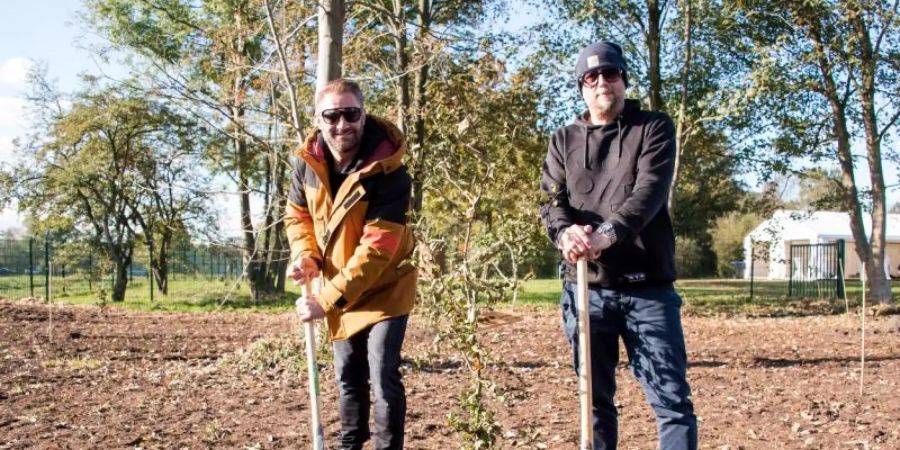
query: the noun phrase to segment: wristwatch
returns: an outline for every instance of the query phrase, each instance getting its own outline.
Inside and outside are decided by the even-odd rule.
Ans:
[[[608,238],[610,246],[616,243],[617,239],[617,235],[613,224],[609,222],[604,222],[599,226],[597,231],[602,234]]]

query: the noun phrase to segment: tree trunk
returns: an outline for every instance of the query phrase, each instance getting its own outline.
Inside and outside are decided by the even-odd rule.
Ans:
[[[663,106],[661,92],[662,88],[661,84],[660,61],[661,46],[660,37],[661,33],[660,26],[661,12],[658,0],[647,0],[649,20],[647,42],[649,53],[649,69],[650,89],[649,93],[650,101],[650,110],[655,111],[661,111]]]
[[[275,292],[284,294],[285,288],[287,266],[289,261],[290,255],[284,228],[284,222],[281,220],[277,220],[274,227],[275,243],[271,253],[274,257],[271,270],[275,272],[276,276],[275,285]],[[286,178],[287,167],[286,158],[278,158],[276,162],[275,177],[278,181],[275,185],[275,202],[276,217],[280,218],[284,216],[284,210],[286,201],[285,186],[284,181]]]
[[[808,19],[809,37],[816,47],[817,61],[821,76],[822,86],[822,94],[827,98],[832,110],[833,130],[837,147],[837,155],[842,175],[842,185],[844,189],[844,205],[850,216],[850,226],[859,260],[866,263],[867,276],[870,281],[869,286],[880,286],[884,279],[883,256],[881,264],[877,263],[873,257],[872,247],[865,232],[863,216],[863,207],[855,179],[854,163],[852,157],[846,107],[833,76],[833,67],[823,46],[820,26],[818,19],[801,17],[801,21]],[[872,301],[881,301],[878,297]],[[872,295],[879,295],[874,291]]]
[[[235,150],[237,164],[240,205],[240,217],[243,243],[242,248],[244,270],[249,283],[252,301],[256,302],[260,300],[263,294],[267,292],[264,274],[260,266],[260,253],[257,248],[255,234],[251,216],[249,171],[251,163],[247,148],[247,144],[240,132],[236,131],[237,135],[232,140]],[[239,107],[231,107],[234,123],[241,123],[244,111]],[[236,89],[238,88],[236,80]]]
[[[856,38],[850,41],[858,46],[857,53],[862,78],[857,89],[864,123],[867,158],[869,168],[872,199],[872,220],[870,260],[866,264],[872,303],[889,303],[891,299],[891,289],[889,275],[885,269],[886,225],[886,204],[885,186],[875,103],[875,82],[876,60],[864,15],[857,4],[851,3],[847,11]]]
[[[111,300],[114,302],[123,302],[125,297],[126,289],[128,280],[127,265],[122,264],[118,260],[115,265],[115,274],[113,287],[111,295]]]
[[[684,58],[681,77],[681,96],[679,104],[679,111],[677,116],[676,137],[676,147],[675,162],[672,179],[670,187],[668,207],[671,215],[675,206],[675,198],[677,187],[677,183],[681,161],[687,139],[686,135],[687,107],[688,96],[689,76],[691,68],[691,51],[692,17],[691,0],[684,0],[684,10],[683,14],[684,26]]]
[[[156,257],[151,260],[151,272],[156,284],[157,291],[163,295],[168,295],[168,256],[171,238],[164,235],[160,240],[160,244],[158,249],[153,249],[156,253]]]
[[[113,288],[111,294],[111,300],[114,302],[124,302],[128,279],[128,268],[131,263],[131,252],[121,248],[123,244],[107,244],[108,254],[114,265],[114,277]]]
[[[429,75],[429,69],[428,58],[421,58],[415,72],[413,89],[412,110],[414,134],[410,147],[414,164],[412,190],[412,208],[414,213],[421,211],[424,199],[423,184],[425,163],[427,155],[427,148],[425,144],[426,136],[426,127],[424,115],[424,111],[427,100],[427,94],[426,87]],[[419,0],[418,14],[419,18],[419,26],[416,41],[419,46],[423,46],[430,33],[430,26],[432,21],[431,0]]]
[[[342,47],[344,12],[344,0],[320,0],[321,7],[318,12],[318,50],[317,91],[321,89],[327,82],[341,77],[342,69]]]
[[[389,20],[392,24],[394,35],[396,73],[397,75],[396,97],[397,107],[397,125],[401,133],[406,137],[407,129],[407,117],[410,107],[409,86],[408,65],[407,42],[405,13],[403,0],[393,0],[393,17]]]

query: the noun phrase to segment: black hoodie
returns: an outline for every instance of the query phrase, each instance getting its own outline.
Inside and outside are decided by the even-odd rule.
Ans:
[[[588,280],[592,285],[613,288],[631,286],[655,286],[670,285],[676,278],[674,262],[674,234],[667,206],[668,196],[674,170],[676,145],[674,124],[669,116],[662,112],[642,111],[637,100],[626,100],[623,111],[614,124],[594,125],[589,122],[587,113],[576,118],[574,123],[558,129],[552,136],[542,172],[541,189],[546,196],[540,209],[542,219],[551,240],[555,243],[559,233],[572,224],[590,225],[595,229],[605,222],[614,225],[618,241],[603,252],[598,260],[588,263]],[[575,281],[575,267],[566,262],[566,280]]]

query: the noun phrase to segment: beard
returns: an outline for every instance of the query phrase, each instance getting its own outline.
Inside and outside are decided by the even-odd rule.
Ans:
[[[323,131],[322,136],[331,151],[335,152],[341,155],[348,155],[353,153],[358,149],[361,139],[361,130],[348,130],[340,133],[330,133],[326,131]]]
[[[617,115],[620,111],[624,102],[622,98],[615,92],[611,91],[606,95],[598,93],[596,98],[597,111],[603,115]]]

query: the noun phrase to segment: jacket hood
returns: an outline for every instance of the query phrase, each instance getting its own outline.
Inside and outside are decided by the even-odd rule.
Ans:
[[[404,137],[398,128],[389,121],[374,115],[366,115],[366,127],[373,126],[380,128],[385,136],[363,163],[359,171],[363,175],[376,172],[391,172],[402,166],[402,159],[407,150],[407,145]],[[320,142],[321,130],[309,133],[305,143],[294,153],[299,157],[306,159],[312,159],[319,162],[323,162],[325,157],[324,153],[325,149]]]
[[[626,99],[622,111],[614,123],[617,129],[617,135],[616,139],[618,154],[621,157],[623,151],[622,144],[623,128],[627,128],[631,123],[635,122],[640,111],[640,102],[633,99]],[[588,145],[589,137],[592,131],[611,124],[601,125],[597,125],[590,122],[590,112],[586,111],[575,117],[574,126],[583,131],[584,137],[582,151],[583,151],[584,169],[590,169],[592,165],[590,158]]]

